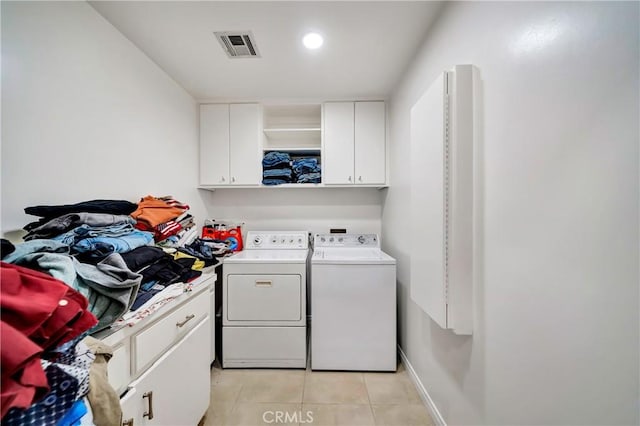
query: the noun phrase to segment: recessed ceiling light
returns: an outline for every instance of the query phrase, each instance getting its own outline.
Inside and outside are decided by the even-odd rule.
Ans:
[[[317,33],[307,33],[303,38],[303,43],[307,49],[316,49],[322,46],[323,42],[323,39],[321,35]]]

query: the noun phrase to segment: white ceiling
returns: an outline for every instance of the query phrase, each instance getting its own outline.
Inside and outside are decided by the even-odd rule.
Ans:
[[[425,37],[427,30],[441,7],[440,2],[368,2],[292,1],[276,2],[212,1],[206,2],[174,1],[92,1],[93,7],[197,99],[210,100],[318,99],[323,100],[386,98]],[[212,32],[229,30],[252,30],[262,58],[229,59]],[[320,32],[325,38],[323,47],[315,51],[306,50],[301,43],[302,36],[309,31]]]

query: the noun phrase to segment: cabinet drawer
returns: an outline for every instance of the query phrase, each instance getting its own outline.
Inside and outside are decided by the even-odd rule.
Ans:
[[[306,342],[306,327],[232,327],[223,327],[222,337],[223,341],[222,348],[223,352],[222,361],[225,368],[304,368],[306,364],[307,349]]]
[[[226,299],[226,312],[227,320],[234,321],[299,321],[301,317],[301,303],[302,281],[301,276],[296,274],[286,275],[272,275],[228,275]]]
[[[163,318],[150,326],[133,337],[133,342],[135,346],[135,375],[162,353],[170,346],[194,327],[204,318],[208,315],[210,308],[209,291],[204,291]]]

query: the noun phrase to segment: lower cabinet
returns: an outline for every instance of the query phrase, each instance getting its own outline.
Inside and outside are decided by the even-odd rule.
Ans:
[[[180,426],[196,426],[209,405],[210,391],[210,375],[201,373],[209,371],[209,350],[204,350],[202,342],[207,342],[211,335],[211,324],[208,315],[183,338],[154,363],[136,380],[129,385],[129,390],[121,399],[124,426],[153,425]]]

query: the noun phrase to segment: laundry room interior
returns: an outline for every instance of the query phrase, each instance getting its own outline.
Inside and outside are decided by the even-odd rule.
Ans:
[[[0,232],[2,236],[0,350],[3,424],[130,426],[143,425],[632,425],[640,422],[640,2],[277,1],[1,1],[1,51]]]

